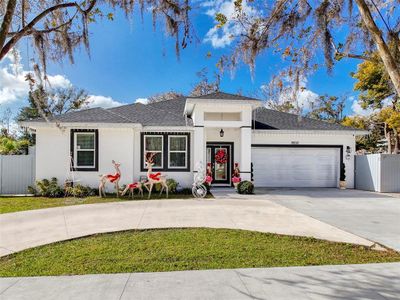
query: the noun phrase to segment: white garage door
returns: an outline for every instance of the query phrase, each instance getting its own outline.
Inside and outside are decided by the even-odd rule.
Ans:
[[[255,186],[264,187],[337,187],[339,178],[340,150],[337,148],[307,148],[285,147],[254,147],[252,150],[252,156],[254,180]]]

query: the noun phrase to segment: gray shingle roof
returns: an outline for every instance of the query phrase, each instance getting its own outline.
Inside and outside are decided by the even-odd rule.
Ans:
[[[109,109],[111,111],[131,120],[132,123],[139,123],[145,126],[181,126],[192,125],[191,120],[186,118],[183,114],[186,98],[184,97],[178,97],[180,98],[145,105],[138,103],[127,105]]]
[[[139,103],[130,104],[108,109],[98,108],[85,109],[71,112],[50,118],[51,121],[56,121],[70,123],[78,122],[93,123],[132,123],[141,124],[145,126],[181,126],[192,125],[192,121],[186,118],[183,114],[186,99],[184,96],[176,99],[146,105]],[[44,118],[40,118],[29,121],[32,122],[45,122]]]
[[[259,101],[259,99],[252,98],[235,94],[226,93],[222,92],[214,92],[216,93],[212,93],[200,96],[194,97],[189,97],[187,98],[196,99],[207,99],[226,100],[255,100]]]
[[[268,109],[264,107],[260,107],[253,112],[253,119],[254,117],[253,128],[261,130],[356,130],[356,129],[328,122],[299,116],[295,114],[281,112],[274,110]]]
[[[86,122],[91,123],[89,122],[112,123],[130,123],[131,121],[125,118],[106,109],[97,107],[97,108],[84,109],[82,110],[69,112],[61,115],[59,115],[49,118],[51,121],[68,122]],[[44,118],[40,118],[29,121],[32,122],[45,122]]]
[[[193,124],[191,119],[185,117],[183,114],[187,97],[180,97],[171,100],[153,103],[145,105],[140,103],[130,104],[108,109],[96,108],[70,112],[62,115],[56,116],[52,119],[62,122],[125,123],[132,123],[141,124],[144,126],[192,126]],[[264,107],[260,107],[254,111],[253,116],[254,119],[253,126],[256,130],[356,130],[356,129],[313,119],[298,116],[298,115],[271,110]],[[219,92],[195,98],[202,99],[225,99],[234,100],[233,96],[237,97],[236,100],[254,100],[256,99]],[[44,122],[44,119],[36,119],[32,122]]]

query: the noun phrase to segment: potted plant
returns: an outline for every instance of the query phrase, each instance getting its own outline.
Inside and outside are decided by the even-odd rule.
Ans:
[[[232,182],[235,188],[236,190],[238,185],[241,181],[240,174],[240,170],[238,164],[239,163],[235,163],[234,171],[232,175]]]
[[[341,164],[340,173],[340,180],[339,185],[340,189],[344,190],[345,188],[346,190],[346,183],[345,178],[346,180],[345,169],[345,164],[343,163]]]

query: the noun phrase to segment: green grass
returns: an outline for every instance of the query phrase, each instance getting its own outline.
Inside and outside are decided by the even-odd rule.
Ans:
[[[75,198],[71,197],[63,198],[31,197],[0,197],[0,214],[22,211],[55,207],[85,204],[102,203],[108,202],[127,201],[131,201],[132,199],[126,196],[125,197],[117,198],[113,195],[110,195],[105,198],[101,198],[97,196],[84,198]],[[170,194],[168,199],[193,199],[193,195],[181,194]],[[153,193],[151,199],[151,200],[160,199],[166,199],[164,194],[160,195],[157,193]],[[133,201],[137,200],[147,200],[147,194],[142,198],[136,195],[135,194]],[[212,195],[208,195],[208,198],[212,198]]]
[[[334,243],[311,238],[287,236],[240,230],[194,228],[190,229],[163,229],[131,231],[103,234],[52,244],[30,249],[4,257],[0,259],[0,276],[13,276],[60,275],[135,272],[146,272],[188,270],[261,267],[296,266],[336,264],[347,264],[393,262],[400,261],[400,253],[392,251],[381,251],[371,250],[365,247],[342,243]]]

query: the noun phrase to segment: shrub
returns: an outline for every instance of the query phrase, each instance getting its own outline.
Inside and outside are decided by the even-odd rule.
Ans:
[[[46,179],[40,180],[36,182],[36,189],[32,187],[28,187],[28,192],[29,190],[33,191],[35,195],[54,198],[59,197],[63,197],[64,195],[64,190],[58,185],[57,178],[54,177],[50,180]]]
[[[237,190],[239,194],[253,194],[254,190],[254,186],[252,182],[248,181],[243,181],[239,183],[238,186]]]
[[[31,186],[28,186],[28,190],[27,188],[28,194],[30,194],[37,195],[37,191],[35,187]]]
[[[83,198],[96,195],[96,191],[88,186],[84,186],[80,184],[76,184],[78,185],[66,187],[65,193],[66,195],[81,198]]]
[[[170,193],[175,193],[177,192],[177,188],[179,184],[177,181],[171,178],[169,179],[167,179],[166,184],[167,182],[168,189]]]
[[[28,150],[29,144],[30,144],[28,140],[24,139],[18,140],[12,137],[4,136],[0,136],[0,155],[15,155],[26,154]]]
[[[169,193],[175,193],[177,192],[177,188],[179,184],[177,181],[171,178],[168,178],[166,182],[167,184]],[[163,186],[159,183],[157,183],[154,185],[154,189],[156,192],[160,192],[162,187]]]

